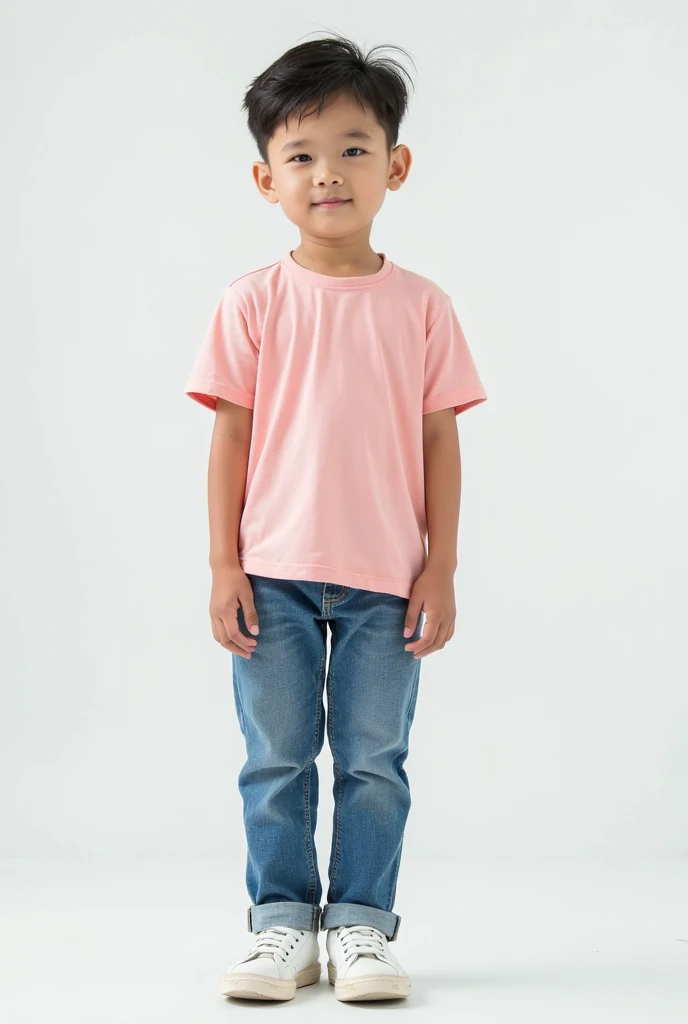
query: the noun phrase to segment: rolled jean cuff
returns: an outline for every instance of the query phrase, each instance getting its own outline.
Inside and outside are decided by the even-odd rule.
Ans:
[[[282,926],[318,932],[321,912],[321,906],[291,901],[282,901],[256,905],[252,904],[247,911],[247,925],[248,931],[255,932],[274,926]]]
[[[401,917],[397,914],[367,905],[347,903],[336,903],[332,904],[326,904],[322,912],[320,927],[323,930],[349,925],[359,924],[372,926],[383,932],[389,941],[395,941],[398,935]]]

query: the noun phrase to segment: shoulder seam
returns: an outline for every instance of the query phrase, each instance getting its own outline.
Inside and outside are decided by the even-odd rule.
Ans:
[[[451,303],[451,296],[447,293],[443,292],[443,296],[442,303],[438,312],[434,319],[427,329],[427,334],[429,334],[432,329],[447,305]]]
[[[277,259],[268,264],[258,268],[255,268],[242,274],[230,281],[227,287],[230,287],[240,280],[251,275],[270,268],[277,265],[281,261]]]

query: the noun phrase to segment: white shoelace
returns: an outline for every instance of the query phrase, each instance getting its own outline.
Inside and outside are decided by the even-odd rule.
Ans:
[[[301,929],[292,929],[285,926],[275,926],[259,931],[256,940],[250,949],[245,960],[259,956],[266,956],[273,957],[281,952],[287,945],[295,947],[295,938],[304,934]]]
[[[371,926],[357,925],[350,926],[339,926],[338,931],[338,937],[342,944],[346,960],[354,959],[358,956],[378,957],[384,961],[391,964],[386,948],[386,936],[379,930]]]

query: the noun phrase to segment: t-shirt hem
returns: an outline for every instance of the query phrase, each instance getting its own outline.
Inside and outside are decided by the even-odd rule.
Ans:
[[[282,579],[295,579],[326,583],[330,583],[378,592],[390,593],[403,598],[410,598],[412,583],[394,578],[355,572],[349,570],[315,564],[287,563],[275,563],[251,556],[240,557],[239,561],[244,572]]]

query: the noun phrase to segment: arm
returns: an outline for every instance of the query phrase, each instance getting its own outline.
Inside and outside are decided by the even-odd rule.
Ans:
[[[408,637],[415,631],[421,610],[425,612],[425,624],[421,636],[404,646],[416,659],[443,648],[454,633],[456,612],[453,577],[457,566],[457,541],[461,483],[461,462],[455,411],[454,407],[450,407],[423,415],[423,443],[426,515],[428,528],[428,552],[427,565],[413,585],[405,618],[404,636]]]
[[[253,633],[258,633],[258,618],[255,607],[251,583],[241,567],[238,554],[239,529],[243,508],[253,417],[252,409],[218,398],[211,442],[208,473],[208,503],[210,538],[209,562],[212,572],[212,585],[210,603],[210,613],[213,636],[226,650],[249,659],[257,641],[243,633],[239,626],[237,612],[240,605],[247,628]]]
[[[461,489],[461,461],[456,416],[452,407],[423,415],[423,442],[426,514],[428,529],[428,565],[435,565],[453,574],[457,566],[457,544]]]
[[[243,506],[253,415],[253,410],[217,397],[215,421],[211,441],[208,472],[208,504],[210,543],[209,564],[213,570],[230,566],[234,568],[239,567],[238,550],[239,527]]]

